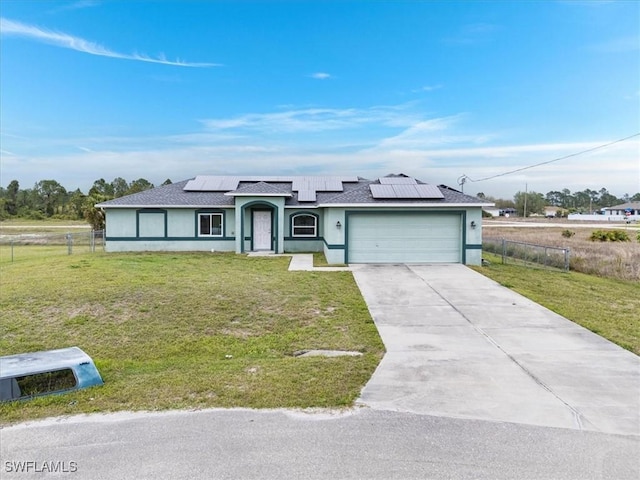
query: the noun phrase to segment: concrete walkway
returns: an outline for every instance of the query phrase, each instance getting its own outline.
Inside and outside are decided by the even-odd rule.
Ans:
[[[288,270],[291,271],[351,271],[351,268],[347,266],[341,267],[314,267],[313,262],[313,254],[276,254],[272,252],[250,252],[247,256],[270,256],[268,257],[284,256],[291,257],[291,259]]]
[[[535,425],[589,430],[630,435],[640,435],[640,358],[625,350],[462,265],[353,265],[352,270],[388,351],[358,401],[375,409],[403,411],[434,415],[511,422]]]

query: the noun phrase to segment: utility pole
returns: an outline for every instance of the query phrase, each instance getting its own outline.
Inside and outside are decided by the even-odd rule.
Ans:
[[[458,183],[461,188],[461,192],[464,193],[464,184],[466,183],[467,179],[466,175],[462,175],[462,176],[458,178]]]

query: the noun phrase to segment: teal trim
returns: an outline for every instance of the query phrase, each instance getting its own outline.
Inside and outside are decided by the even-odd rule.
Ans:
[[[168,236],[168,230],[167,209],[146,208],[136,210],[136,238],[143,238],[140,235],[140,214],[163,214],[164,218],[164,233],[163,237],[150,237],[153,238],[157,238],[166,239]]]
[[[244,234],[244,226],[245,212],[247,208],[251,208],[251,235],[249,238],[251,241],[251,250],[253,250],[253,216],[254,206],[258,207],[262,206],[266,208],[255,208],[255,210],[271,210],[272,214],[272,228],[271,249],[277,252],[278,250],[278,220],[279,210],[277,205],[265,200],[256,200],[243,205],[241,208],[241,238],[246,238]],[[241,253],[244,253],[244,239],[241,246]]]
[[[194,213],[195,213],[195,236],[200,238],[199,229],[199,214],[222,214],[222,236],[201,236],[206,239],[221,238],[225,238],[226,228],[226,211],[219,209],[196,209]]]
[[[325,239],[323,237],[322,239],[326,247],[331,250],[332,249],[340,250],[340,249],[344,250],[346,249],[346,245],[342,244],[331,244],[327,243]]]
[[[177,241],[175,242],[184,241],[230,241],[235,240],[235,237],[105,237],[105,241]]]
[[[287,241],[324,241],[324,238],[320,237],[284,237],[284,240]]]
[[[345,244],[343,248],[345,249],[345,264],[349,264],[349,251],[348,247],[349,243],[349,217],[352,215],[390,215],[399,214],[422,215],[447,215],[456,214],[460,215],[462,224],[461,243],[461,263],[466,265],[466,220],[467,210],[431,210],[427,211],[423,210],[395,210],[391,211],[379,210],[345,210]]]
[[[471,250],[482,250],[482,244],[466,244],[466,247],[464,248]]]

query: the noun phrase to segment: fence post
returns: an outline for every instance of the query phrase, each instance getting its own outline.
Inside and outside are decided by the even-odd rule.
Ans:
[[[67,241],[68,253],[70,256],[72,253],[72,235],[71,233],[67,233],[66,236]]]
[[[565,263],[564,268],[565,272],[569,271],[569,250],[568,248],[564,250],[565,257],[564,262]]]
[[[504,264],[506,263],[505,258],[506,260],[506,241],[503,237],[502,239],[502,263]]]
[[[95,252],[95,231],[93,228],[90,233],[91,237],[90,238],[90,252],[93,253]]]

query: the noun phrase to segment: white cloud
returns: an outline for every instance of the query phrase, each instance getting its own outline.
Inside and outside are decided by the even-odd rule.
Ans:
[[[321,72],[317,72],[312,74],[311,73],[310,77],[315,79],[324,80],[331,78],[334,78],[329,73]]]
[[[156,57],[152,57],[142,54],[135,53],[131,54],[127,54],[116,52],[96,43],[77,37],[67,34],[53,31],[11,20],[0,18],[0,34],[4,36],[17,36],[31,39],[59,47],[73,50],[88,54],[113,58],[184,67],[208,67],[221,66],[220,64],[187,62],[180,60],[169,60],[163,55]]]
[[[610,139],[599,139],[583,142],[509,144],[499,133],[478,131],[469,127],[471,116],[462,114],[439,118],[427,118],[415,112],[409,103],[397,106],[379,106],[361,109],[304,108],[270,113],[250,113],[243,116],[203,121],[203,129],[189,133],[164,136],[48,139],[35,136],[31,139],[5,137],[3,147],[13,153],[1,152],[0,167],[4,183],[16,179],[26,187],[44,178],[54,178],[68,189],[88,190],[96,179],[122,177],[129,180],[142,177],[158,185],[167,178],[177,181],[203,174],[348,174],[374,178],[390,173],[405,173],[434,184],[444,184],[457,188],[457,179],[464,174],[473,179],[465,185],[465,191],[508,198],[528,184],[529,190],[544,193],[565,188],[575,191],[606,188],[615,195],[640,192],[640,142],[637,137],[594,152],[484,181],[477,180],[585,150],[607,143]]]
[[[102,3],[98,0],[79,0],[74,2],[73,2],[54,8],[49,11],[51,13],[55,13],[64,11],[77,10],[87,8],[95,7],[100,5]]]
[[[442,85],[438,84],[439,85],[426,85],[419,88],[415,89],[412,90],[413,93],[428,92],[434,91],[442,88]]]
[[[366,125],[377,125],[397,127],[408,127],[419,120],[418,116],[408,111],[408,105],[393,107],[385,106],[373,107],[366,109],[345,109],[313,108],[295,109],[272,113],[253,113],[226,119],[206,119],[201,121],[206,128],[212,131],[237,129],[242,132],[250,131],[267,133],[300,132],[319,132],[331,130],[359,128]]]

